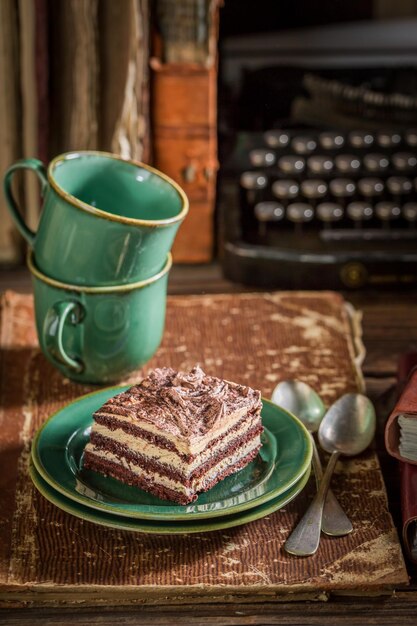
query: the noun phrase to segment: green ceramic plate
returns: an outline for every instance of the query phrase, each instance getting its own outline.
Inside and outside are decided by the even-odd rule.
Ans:
[[[261,518],[282,508],[297,496],[307,483],[310,473],[310,465],[302,477],[288,490],[266,503],[255,507],[248,511],[244,511],[212,520],[201,520],[193,519],[187,522],[134,519],[113,515],[87,507],[64,496],[55,490],[42,478],[33,465],[30,466],[30,476],[35,486],[45,498],[58,507],[68,513],[84,520],[115,529],[154,534],[185,534],[214,531],[242,525]]]
[[[210,490],[200,495],[197,501],[191,505],[183,506],[159,499],[135,487],[130,487],[117,480],[83,469],[82,458],[84,448],[89,439],[92,415],[105,401],[129,387],[114,387],[83,396],[54,414],[36,434],[32,447],[32,459],[37,470],[44,480],[65,496],[82,504],[111,514],[134,518],[170,521],[187,520],[191,518],[209,518],[232,514],[252,508],[270,500],[289,490],[306,472],[311,463],[312,449],[310,436],[302,424],[292,415],[268,401],[263,399],[262,419],[265,430],[262,441],[262,447],[256,459],[245,468],[220,482]]]

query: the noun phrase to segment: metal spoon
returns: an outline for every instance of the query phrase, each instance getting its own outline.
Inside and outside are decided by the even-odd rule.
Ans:
[[[326,411],[320,396],[306,383],[296,380],[288,380],[279,382],[272,394],[272,401],[297,416],[310,433],[313,446],[313,467],[316,478],[317,490],[323,475],[322,466],[315,441],[312,433],[317,431]],[[338,502],[333,492],[329,490],[325,501],[321,529],[324,533],[334,536],[342,536],[352,532],[353,526]]]
[[[321,445],[331,456],[316,495],[306,512],[284,545],[285,551],[298,556],[306,556],[314,554],[317,550],[319,543],[324,504],[333,472],[340,454],[351,456],[359,454],[369,446],[375,434],[376,422],[375,412],[372,404],[368,398],[360,394],[349,393],[339,398],[328,410],[319,427],[319,441]]]

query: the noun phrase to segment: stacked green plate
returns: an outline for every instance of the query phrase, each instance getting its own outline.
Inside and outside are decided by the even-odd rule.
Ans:
[[[93,414],[106,400],[129,387],[113,387],[83,396],[54,414],[37,433],[33,441],[31,477],[38,490],[55,505],[73,515],[105,526],[139,532],[171,534],[211,531],[241,525],[269,514],[283,507],[300,493],[309,478],[312,452],[310,436],[298,419],[267,400],[263,400],[262,419],[265,431],[262,437],[262,447],[256,459],[243,469],[222,481],[210,490],[200,495],[194,504],[183,506],[161,500],[137,488],[127,486],[118,481],[84,469],[82,461],[83,451],[89,437]]]

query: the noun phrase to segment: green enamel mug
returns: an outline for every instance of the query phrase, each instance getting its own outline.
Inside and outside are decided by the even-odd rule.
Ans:
[[[171,253],[167,257],[163,269],[151,278],[127,285],[100,287],[89,287],[66,284],[55,280],[41,273],[34,263],[33,252],[28,254],[28,266],[32,276],[37,334],[42,351],[48,360],[65,376],[75,381],[86,383],[110,383],[118,381],[147,362],[155,353],[162,339],[165,321],[166,295],[168,276],[172,263]]]
[[[103,152],[84,151],[63,154],[52,160],[47,169],[36,159],[25,159],[17,162],[5,172],[4,190],[10,212],[19,230],[34,251],[36,266],[44,274],[59,281],[77,285],[105,286],[126,284],[146,280],[160,271],[172,246],[177,231],[188,211],[188,200],[181,188],[167,176],[144,164]],[[40,180],[43,206],[37,231],[33,232],[26,224],[13,195],[12,180],[16,170],[33,170]]]

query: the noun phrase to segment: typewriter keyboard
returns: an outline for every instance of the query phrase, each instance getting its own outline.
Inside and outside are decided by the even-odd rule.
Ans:
[[[329,245],[347,245],[352,248],[368,245],[376,247],[388,242],[417,239],[417,128],[404,131],[359,131],[337,132],[271,130],[264,133],[243,133],[239,136],[234,153],[227,167],[238,182],[241,226],[243,238],[250,242],[273,245],[285,235],[286,245],[299,246],[301,240],[311,248]]]

